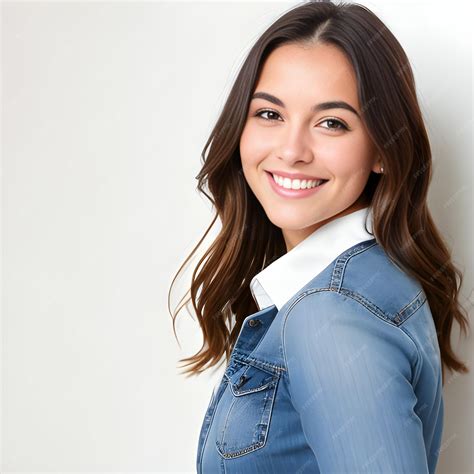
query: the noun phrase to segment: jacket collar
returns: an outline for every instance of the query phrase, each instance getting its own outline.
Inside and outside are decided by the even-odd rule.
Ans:
[[[278,310],[301,288],[330,264],[334,259],[348,248],[361,242],[374,238],[372,233],[373,225],[373,215],[370,207],[366,207],[328,222],[315,231],[288,252],[273,262],[252,278],[250,285],[250,290],[259,310],[275,305]]]

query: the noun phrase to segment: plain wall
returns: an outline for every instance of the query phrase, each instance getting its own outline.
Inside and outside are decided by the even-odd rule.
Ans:
[[[184,311],[178,318],[176,329],[181,347],[175,338],[168,309],[168,291],[172,277],[209,225],[213,214],[209,202],[195,191],[201,152],[246,52],[266,27],[296,2],[194,2],[190,3],[88,2],[3,2],[2,7],[2,268],[2,472],[104,471],[194,472],[198,435],[211,392],[225,368],[188,380],[180,374],[178,359],[195,354],[203,342],[197,322]],[[462,299],[473,315],[472,251],[472,48],[469,18],[462,3],[397,1],[361,2],[378,14],[405,47],[415,73],[419,96],[433,148],[434,174],[429,197],[431,211],[452,249],[454,261],[466,272]],[[473,376],[450,375],[445,386],[445,425],[438,472],[444,474],[472,472]],[[458,340],[457,331],[453,337],[457,354],[470,365],[473,357],[472,338]],[[171,294],[173,308],[186,288],[186,280]]]

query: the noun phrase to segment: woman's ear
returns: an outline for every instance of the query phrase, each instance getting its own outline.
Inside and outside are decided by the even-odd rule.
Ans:
[[[382,161],[379,155],[377,155],[376,159],[372,168],[372,171],[376,173],[383,173],[383,168]]]

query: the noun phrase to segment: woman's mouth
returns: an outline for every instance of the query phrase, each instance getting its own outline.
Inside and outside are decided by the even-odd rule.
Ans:
[[[272,189],[280,196],[288,198],[300,198],[309,196],[319,191],[322,186],[329,180],[320,180],[292,179],[273,174],[265,171],[270,182]]]

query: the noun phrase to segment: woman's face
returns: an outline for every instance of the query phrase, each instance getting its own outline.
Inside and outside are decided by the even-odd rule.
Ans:
[[[361,111],[358,100],[356,79],[352,67],[342,52],[334,46],[320,45],[307,48],[295,45],[283,45],[272,52],[264,64],[251,101],[245,126],[240,141],[240,153],[244,175],[251,189],[261,204],[271,222],[282,229],[288,251],[325,223],[368,205],[363,199],[362,193],[371,171],[380,172],[380,164],[376,160],[375,148],[360,118]],[[319,187],[310,188],[318,178],[328,180]],[[299,181],[290,179],[293,174],[301,174]],[[316,106],[329,102],[341,103],[320,107]],[[279,175],[279,185],[274,181],[273,174]]]

